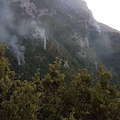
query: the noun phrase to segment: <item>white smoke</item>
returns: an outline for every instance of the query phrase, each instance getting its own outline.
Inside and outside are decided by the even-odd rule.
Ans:
[[[22,65],[20,64],[25,63],[24,57],[24,53],[25,47],[24,46],[20,46],[18,43],[18,40],[16,36],[12,36],[11,39],[11,43],[10,41],[9,46],[11,46],[11,50],[15,52],[12,53],[16,56],[18,63],[18,65]]]
[[[95,61],[94,63],[96,71],[98,71],[98,63]]]
[[[101,29],[99,25],[95,20],[93,23],[93,26],[95,26],[98,32],[101,33]]]
[[[35,20],[33,20],[29,18],[30,19],[25,19],[21,18],[18,20],[17,21],[16,15],[16,11],[13,10],[10,6],[10,2],[7,0],[0,0],[0,42],[1,42],[5,41],[7,45],[13,53],[16,58],[18,62],[18,65],[24,64],[25,62],[24,51],[25,53],[25,47],[22,45],[24,41],[22,40],[28,39],[31,35],[32,37],[32,35],[34,31],[38,31],[39,33],[40,39],[41,37],[44,41],[44,48],[46,51],[46,40],[45,29],[40,27]]]
[[[47,40],[46,42],[46,36],[44,36],[44,50],[46,50],[46,46],[47,42],[46,44]]]
[[[31,24],[32,29],[34,29],[34,31],[33,38],[34,36],[37,40],[37,38],[41,38],[43,40],[44,44],[44,50],[46,50],[46,41],[47,43],[46,38],[45,29],[41,27],[39,27],[39,25],[35,22],[37,21],[32,21]]]

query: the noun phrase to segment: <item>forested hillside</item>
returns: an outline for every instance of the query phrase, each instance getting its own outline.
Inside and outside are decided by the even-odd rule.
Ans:
[[[120,69],[120,32],[96,21],[84,0],[0,0],[0,72],[0,120],[120,120]]]
[[[0,120],[120,120],[120,113],[119,115],[120,108],[120,91],[117,91],[115,86],[110,85],[109,83],[112,77],[112,75],[101,67],[99,67],[97,74],[90,73],[85,69],[80,69],[76,74],[68,86],[66,83],[65,80],[65,74],[61,73],[61,62],[57,57],[53,63],[54,64],[49,64],[49,70],[47,74],[41,79],[40,71],[38,68],[34,76],[29,80],[23,80],[15,79],[15,72],[10,70],[10,65],[9,60],[4,57],[4,52],[7,48],[4,42],[0,47]],[[93,79],[96,79],[97,83],[93,86],[92,83]]]
[[[48,73],[48,69],[49,63],[53,63],[52,62],[57,55],[61,62],[61,71],[66,74],[65,81],[69,84],[79,68],[86,69],[90,72],[97,73],[99,65],[102,65],[105,69],[110,71],[113,77],[112,84],[116,84],[118,89],[120,89],[120,82],[119,80],[120,76],[119,67],[120,69],[119,60],[119,56],[120,50],[119,48],[120,44],[119,39],[120,41],[120,35],[119,31],[113,29],[107,26],[96,21],[93,16],[91,11],[89,10],[85,1],[81,0],[75,0],[73,3],[73,0],[28,0],[10,0],[12,1],[4,0],[0,0],[0,17],[1,15],[0,23],[1,27],[0,28],[0,42],[5,41],[9,49],[5,53],[5,57],[9,58],[10,63],[12,63],[10,68],[16,72],[15,79],[25,80],[24,79],[30,80],[34,74],[37,68],[41,68],[41,78],[44,78],[44,75]],[[94,78],[93,83],[94,85],[97,81],[96,82]]]

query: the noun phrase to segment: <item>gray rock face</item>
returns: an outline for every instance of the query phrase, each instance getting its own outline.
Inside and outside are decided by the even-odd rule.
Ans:
[[[64,61],[64,65],[63,65],[65,69],[66,67],[66,69],[70,67],[68,63],[68,61]]]
[[[46,7],[45,9],[43,5],[43,8],[37,8],[35,3],[32,1],[31,3],[31,0],[13,0],[11,1],[15,3],[16,2],[20,2],[19,6],[23,9],[24,9],[26,14],[30,15],[33,19],[43,17],[41,16],[46,16],[47,15],[51,16],[56,14],[56,11],[55,10],[49,11]]]
[[[71,37],[77,41],[74,43],[80,46],[80,49],[78,53],[77,51],[77,56],[78,56],[84,59],[86,58],[86,52],[82,49],[89,47],[89,37],[88,37],[89,29],[90,25],[95,26],[96,30],[99,26],[96,23],[91,12],[88,8],[86,3],[84,2],[86,1],[81,0],[77,1],[79,0],[72,1],[74,0],[51,0],[50,4],[47,0],[41,1],[43,0],[35,0],[37,1],[31,0],[12,0],[13,3],[18,3],[19,6],[23,11],[24,16],[26,14],[32,18],[36,23],[34,27],[31,28],[33,29],[32,36],[36,39],[42,38],[44,42],[44,48],[46,51],[46,43],[47,45],[46,38],[46,32],[45,28],[40,28],[38,22],[37,24],[36,19],[40,21],[41,18],[45,16],[54,17],[52,16],[59,17],[59,19],[63,19],[63,21],[69,19],[70,21],[72,20],[76,21],[76,25],[77,23],[80,25],[80,29],[82,29],[88,31],[88,32],[84,37],[79,33],[75,29],[74,35]],[[67,60],[64,65],[66,67],[68,67],[69,66]],[[58,14],[60,14],[63,15],[67,18],[60,18],[63,17]],[[55,25],[55,28],[59,30],[59,26],[58,29]],[[46,28],[49,29],[49,27]]]
[[[77,34],[78,33],[73,33],[75,34],[71,37],[74,39],[76,39],[76,43],[82,48],[89,47],[89,38],[87,36],[83,39],[84,38],[80,38],[82,37]]]
[[[79,57],[84,59],[88,56],[86,56],[86,53],[82,48],[80,52],[77,52],[77,57]]]

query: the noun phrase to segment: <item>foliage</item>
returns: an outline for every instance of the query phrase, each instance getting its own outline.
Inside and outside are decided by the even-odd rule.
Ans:
[[[84,118],[88,117],[88,114],[89,116],[91,105],[90,107],[91,91],[91,82],[93,79],[93,75],[91,74],[87,74],[87,70],[85,69],[83,70],[79,70],[78,74],[76,75],[74,79],[71,83],[69,88],[69,92],[71,99],[73,103],[73,107],[74,107],[76,112],[75,114],[77,118],[81,118],[80,117]]]
[[[95,77],[97,82],[93,87],[91,85],[95,75],[92,73],[89,74],[86,69],[80,69],[68,87],[65,83],[65,75],[61,73],[61,63],[57,57],[53,63],[49,65],[49,72],[45,75],[43,79],[40,78],[40,70],[38,69],[30,81],[25,80],[21,81],[19,80],[15,80],[15,72],[11,71],[9,67],[10,67],[10,63],[7,59],[3,57],[6,47],[4,43],[0,46],[1,59],[0,60],[0,119],[3,120],[120,120],[120,113],[119,115],[120,108],[120,100],[119,91],[116,90],[115,86],[110,85],[109,82],[111,79],[111,74],[100,67],[98,71],[98,77]]]

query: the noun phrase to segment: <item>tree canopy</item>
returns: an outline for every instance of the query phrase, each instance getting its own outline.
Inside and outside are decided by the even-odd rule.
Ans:
[[[43,79],[40,78],[40,72],[39,68],[31,79],[31,81],[23,80],[15,80],[15,72],[10,70],[10,65],[9,60],[4,57],[4,51],[7,48],[4,42],[0,47],[0,120],[120,120],[120,113],[119,115],[120,108],[120,100],[119,91],[117,91],[115,86],[110,85],[109,81],[111,80],[112,75],[107,71],[100,67],[96,76],[92,73],[88,73],[86,69],[80,69],[73,79],[69,85],[66,85],[65,80],[65,75],[61,71],[61,63],[57,57],[53,63],[49,65],[49,72],[45,75]],[[92,87],[92,84],[93,79],[97,79],[98,82]]]

